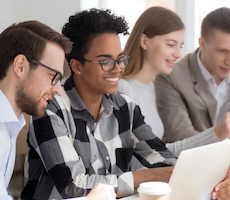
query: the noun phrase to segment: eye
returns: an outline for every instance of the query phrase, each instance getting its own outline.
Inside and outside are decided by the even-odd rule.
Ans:
[[[174,47],[176,45],[172,44],[166,44],[170,47]]]
[[[223,53],[228,53],[228,51],[224,49],[219,49],[218,52]]]
[[[50,75],[53,79],[54,78],[56,74],[54,73],[50,73]]]
[[[124,56],[123,56],[119,58],[118,61],[119,62],[124,62],[124,58],[125,60]]]
[[[101,61],[100,60],[101,64],[106,65],[110,65],[112,63],[112,59],[106,59]]]

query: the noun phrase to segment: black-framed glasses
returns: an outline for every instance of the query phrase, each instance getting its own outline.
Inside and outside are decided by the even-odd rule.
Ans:
[[[122,56],[116,60],[115,60],[111,58],[106,59],[99,61],[94,61],[85,59],[81,59],[88,62],[99,63],[101,66],[102,70],[106,72],[110,72],[115,68],[116,64],[117,63],[120,68],[121,69],[125,69],[127,66],[128,65],[130,56],[124,55]]]
[[[53,86],[57,84],[59,80],[60,82],[63,78],[62,74],[58,71],[40,62],[36,60],[27,58],[27,60],[35,64],[39,65],[48,69],[56,73],[51,81],[51,83]]]

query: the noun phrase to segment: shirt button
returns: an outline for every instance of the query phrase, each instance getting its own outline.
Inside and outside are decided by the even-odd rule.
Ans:
[[[106,156],[106,160],[109,160],[109,156]]]

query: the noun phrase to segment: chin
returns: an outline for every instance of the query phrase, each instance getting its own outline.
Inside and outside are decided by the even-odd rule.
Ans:
[[[117,88],[116,90],[109,90],[105,91],[105,94],[113,94],[117,92]]]
[[[44,107],[40,107],[41,108],[37,108],[35,111],[34,109],[34,114],[33,115],[37,117],[42,117],[45,113],[45,108]]]
[[[42,117],[45,113],[46,112],[38,112],[36,116],[38,117]]]
[[[161,74],[170,75],[172,71],[172,70],[168,70],[166,71],[165,71]]]

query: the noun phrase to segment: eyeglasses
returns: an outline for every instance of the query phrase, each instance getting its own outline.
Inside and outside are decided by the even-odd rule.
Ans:
[[[128,65],[130,56],[124,55],[123,56],[119,58],[116,60],[115,60],[111,58],[109,58],[104,60],[98,61],[94,61],[85,59],[81,59],[88,62],[98,63],[102,65],[101,66],[102,70],[106,72],[110,72],[115,68],[116,64],[117,63],[120,68],[121,69],[125,69],[127,66]]]
[[[59,82],[57,81],[61,81],[63,78],[62,74],[58,71],[42,63],[38,61],[33,59],[28,59],[27,57],[27,60],[32,62],[33,63],[44,67],[56,73],[51,81],[51,83],[53,86],[57,84]]]

